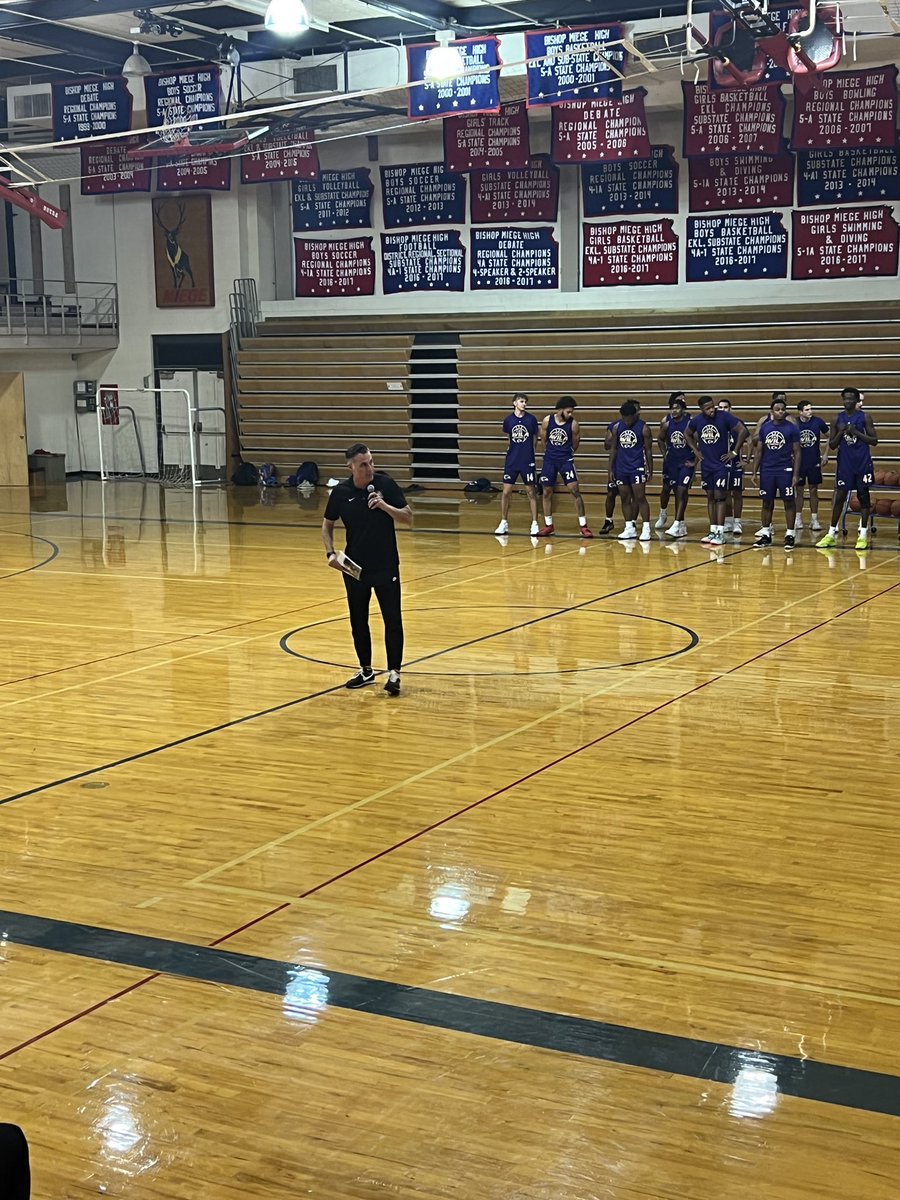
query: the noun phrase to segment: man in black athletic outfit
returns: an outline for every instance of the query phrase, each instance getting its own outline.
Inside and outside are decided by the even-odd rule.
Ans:
[[[384,621],[388,676],[384,691],[398,697],[401,689],[400,677],[404,639],[401,608],[401,588],[395,522],[412,526],[413,515],[400,488],[390,476],[375,471],[372,454],[366,444],[356,443],[346,451],[346,459],[351,472],[350,478],[333,488],[326,506],[322,528],[323,541],[329,566],[342,572],[348,603],[352,634],[360,669],[345,685],[352,690],[374,683],[369,615],[370,598],[374,591]],[[358,579],[342,567],[334,548],[334,528],[337,520],[343,521],[347,534],[346,557],[362,569]]]

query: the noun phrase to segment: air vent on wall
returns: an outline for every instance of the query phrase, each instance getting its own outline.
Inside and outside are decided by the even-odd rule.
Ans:
[[[295,68],[292,73],[292,93],[297,96],[321,93],[332,93],[338,90],[339,85],[338,76],[338,69],[336,64],[323,64],[314,66]]]
[[[39,118],[49,118],[51,114],[51,96],[49,91],[24,91],[13,95],[12,118],[17,121],[24,121]]]

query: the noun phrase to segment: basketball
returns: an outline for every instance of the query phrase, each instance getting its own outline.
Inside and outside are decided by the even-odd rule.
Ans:
[[[894,500],[891,505],[891,516],[900,519],[900,500]]]
[[[876,469],[873,476],[875,485],[883,485],[885,482],[885,469]]]
[[[900,486],[900,475],[892,471],[886,471],[883,478],[883,482],[886,486],[895,487]]]
[[[875,511],[878,516],[890,516],[892,512],[892,502],[888,499],[878,499],[875,504]]]
[[[849,505],[849,509],[854,512],[859,512],[861,507],[860,502],[858,496],[854,495],[853,496],[850,501]]]

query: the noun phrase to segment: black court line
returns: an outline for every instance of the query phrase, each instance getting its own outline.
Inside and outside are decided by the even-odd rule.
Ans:
[[[310,701],[345,690],[345,683],[340,683],[313,693],[282,702],[278,704],[138,752],[8,796],[0,798],[0,806],[103,772],[200,739],[262,717],[266,717]],[[702,567],[708,567],[711,561],[707,559],[624,588],[554,612],[547,616],[558,616],[639,588],[677,576]],[[481,637],[411,660],[407,665],[412,666],[424,661],[461,649],[486,639]],[[729,558],[746,551],[747,547],[725,556]],[[375,672],[379,676],[385,672]]]
[[[778,1094],[900,1118],[900,1078],[892,1075],[612,1023],[446,993],[375,978],[312,968],[289,962],[8,911],[0,910],[3,939],[18,945],[110,963],[279,997],[287,1011],[316,1013],[334,1008],[622,1065],[726,1085],[739,1085],[744,1072],[750,1072],[758,1088],[761,1073]],[[39,1041],[49,1030],[8,1051],[4,1057]]]
[[[59,555],[60,551],[58,545],[51,540],[35,534],[9,530],[0,530],[0,534],[23,537],[35,541],[41,542],[50,547],[51,551],[47,557],[29,567],[8,573],[0,576],[0,580],[4,580],[30,573],[47,565]]]

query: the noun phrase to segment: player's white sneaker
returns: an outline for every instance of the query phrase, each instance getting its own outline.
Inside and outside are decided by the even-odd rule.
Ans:
[[[727,533],[733,532],[735,527],[735,522],[733,518],[726,517],[724,524],[724,532]]]
[[[633,522],[627,522],[622,533],[618,535],[618,540],[626,541],[638,538],[637,531]]]
[[[539,529],[539,525],[537,521],[532,521],[530,528],[530,536],[535,537],[537,534]]]
[[[666,531],[667,536],[675,538],[685,536],[687,532],[685,523],[674,521],[673,523]]]
[[[800,532],[804,529],[804,524],[802,518],[798,515],[795,520],[794,528],[795,532]]]
[[[665,527],[667,519],[667,510],[661,509],[658,517],[653,528],[662,529]]]
[[[495,530],[495,535],[501,535],[508,534],[509,528],[508,521],[502,519],[499,524]]]
[[[815,531],[819,531],[822,527],[819,520],[817,515],[813,515],[811,521],[810,526],[811,530]]]
[[[732,525],[731,532],[736,536],[742,535],[743,531],[742,524],[740,520],[734,519]],[[726,532],[727,530],[727,523],[726,525]]]
[[[640,541],[645,542],[651,540],[652,534],[651,526],[649,521],[644,521],[640,534]]]

